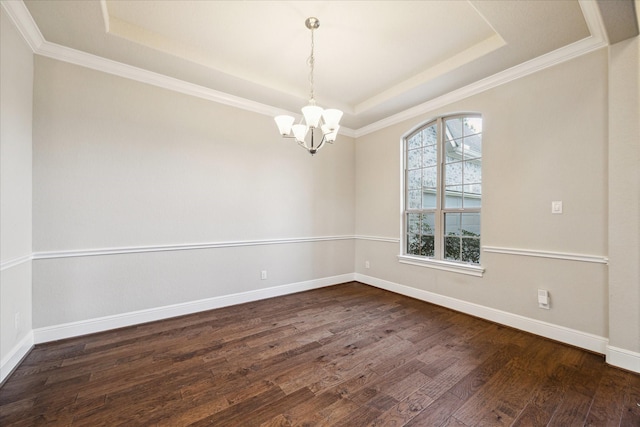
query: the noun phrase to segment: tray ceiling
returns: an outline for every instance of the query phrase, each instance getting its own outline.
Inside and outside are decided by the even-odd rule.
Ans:
[[[321,106],[340,108],[346,112],[342,123],[348,128],[358,129],[544,55],[593,36],[579,0],[493,1],[128,1],[25,0],[26,6],[46,42],[117,62],[284,111],[296,112],[308,101],[310,33],[303,23],[308,16],[316,16],[321,24],[315,35],[316,72],[315,77],[316,98]]]

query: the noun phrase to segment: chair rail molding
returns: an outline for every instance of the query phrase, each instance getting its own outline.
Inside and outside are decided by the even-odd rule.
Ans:
[[[606,256],[598,255],[580,254],[561,252],[547,251],[531,249],[523,249],[489,246],[483,246],[482,248],[483,252],[522,256],[547,258],[570,261],[604,264],[608,264],[608,259]]]
[[[263,239],[231,241],[209,242],[177,244],[138,246],[130,246],[106,248],[84,249],[56,251],[45,251],[35,252],[32,257],[34,260],[77,257],[99,256],[138,253],[193,250],[253,246],[308,243],[334,241],[352,240],[355,236],[347,235],[340,236],[326,236],[291,238]]]
[[[3,271],[30,261],[33,259],[33,254],[28,254],[30,255],[25,255],[8,259],[9,260],[0,261],[0,271]]]

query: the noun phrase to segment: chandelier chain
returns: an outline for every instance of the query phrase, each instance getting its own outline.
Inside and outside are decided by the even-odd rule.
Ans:
[[[310,100],[315,103],[314,92],[314,67],[315,63],[314,52],[314,30],[315,29],[311,28],[311,52],[308,61],[310,68],[309,80],[310,84]]]

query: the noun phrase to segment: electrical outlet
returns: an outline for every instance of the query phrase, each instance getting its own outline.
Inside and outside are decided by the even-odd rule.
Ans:
[[[548,291],[543,289],[538,289],[537,296],[538,294],[538,300],[539,308],[546,309],[550,309],[550,300]]]
[[[367,259],[365,262],[365,268],[368,269],[370,268],[370,263]]]
[[[266,280],[267,278],[267,272],[266,270],[262,270],[261,273],[261,280]]]
[[[20,313],[18,312],[16,312],[14,316],[14,327],[16,331],[19,329],[20,321]]]

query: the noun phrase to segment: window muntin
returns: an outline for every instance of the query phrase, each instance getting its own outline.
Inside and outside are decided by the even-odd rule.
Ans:
[[[426,124],[404,138],[404,222],[403,255],[461,263],[480,264],[480,215],[482,195],[482,119],[480,115],[466,114],[439,118]]]

